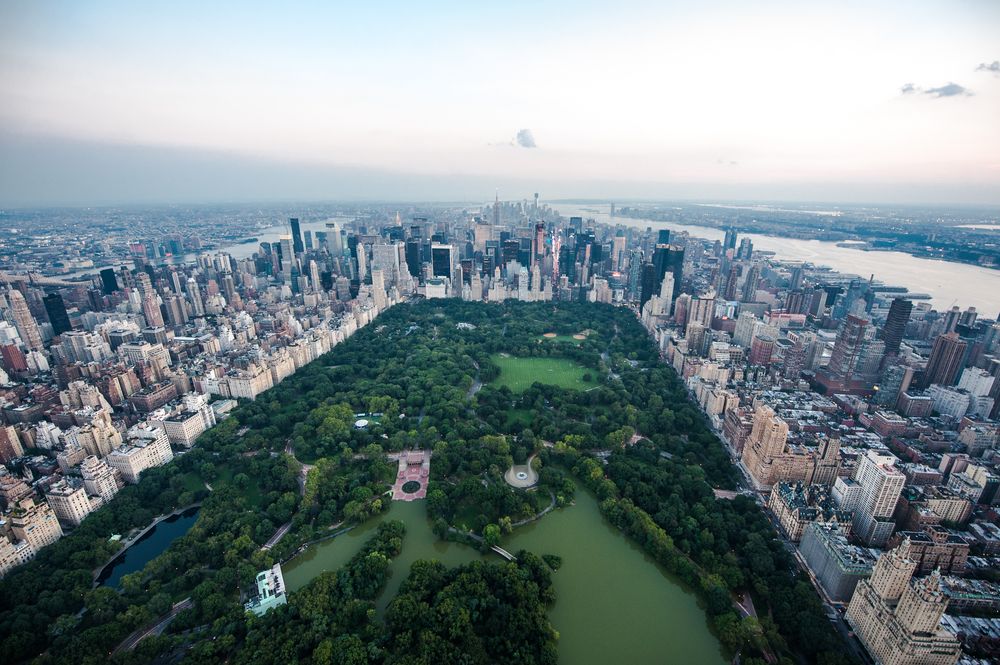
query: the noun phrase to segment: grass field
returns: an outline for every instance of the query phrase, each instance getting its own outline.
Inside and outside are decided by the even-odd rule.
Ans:
[[[506,424],[508,427],[517,426],[521,428],[530,427],[534,419],[534,412],[529,409],[512,409],[507,411],[507,417]]]
[[[557,335],[554,337],[546,337],[543,335],[538,337],[539,340],[545,342],[564,342],[573,344],[579,346],[583,340],[579,340],[575,339],[572,335]]]
[[[569,389],[586,390],[597,386],[594,382],[588,383],[583,380],[583,375],[587,373],[587,369],[570,360],[559,358],[523,358],[494,354],[491,358],[501,369],[500,376],[492,382],[495,386],[508,386],[513,393],[523,392],[535,382]]]
[[[251,476],[248,487],[237,490],[248,502],[256,506],[260,505],[262,496],[258,485]],[[217,477],[209,483],[215,488],[219,488],[231,484],[234,476],[233,470],[227,465],[217,467]],[[184,489],[193,492],[204,488],[204,480],[198,472],[194,471],[184,474]]]

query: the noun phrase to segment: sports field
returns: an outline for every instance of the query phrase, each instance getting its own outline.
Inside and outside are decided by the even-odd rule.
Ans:
[[[583,375],[589,372],[586,368],[570,360],[561,358],[523,358],[494,353],[491,358],[501,369],[500,376],[492,382],[495,386],[508,386],[513,393],[522,392],[536,382],[571,389],[585,390],[595,387],[594,382],[588,383],[583,380]]]

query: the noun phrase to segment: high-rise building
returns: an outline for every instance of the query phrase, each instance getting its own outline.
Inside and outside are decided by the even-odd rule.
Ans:
[[[654,251],[652,260],[653,272],[648,280],[643,276],[643,285],[640,301],[640,307],[646,303],[659,289],[667,272],[673,273],[674,281],[672,298],[676,299],[680,292],[683,273],[684,248],[676,245],[671,245],[664,243],[658,243]]]
[[[295,255],[293,247],[293,240],[290,235],[280,236],[278,245],[280,253],[282,278],[286,282],[290,280],[292,268],[295,264]]]
[[[289,223],[293,245],[292,249],[297,256],[304,252],[304,246],[298,218],[289,218]]]
[[[859,640],[878,665],[954,665],[962,655],[958,638],[938,625],[948,605],[948,598],[942,589],[940,574],[936,571],[926,578],[914,580],[913,576],[917,565],[910,557],[911,542],[907,537],[897,548],[881,555],[874,567],[870,579],[858,583],[847,609],[845,619],[853,628]]]
[[[137,483],[141,474],[145,469],[165,464],[170,461],[173,457],[168,438],[164,430],[146,425],[133,427],[128,433],[128,443],[115,450],[104,459],[108,465],[119,471],[124,481],[131,483]]]
[[[39,350],[43,348],[43,343],[40,331],[37,324],[28,307],[26,300],[19,290],[10,287],[7,293],[11,311],[15,326],[22,341],[28,349],[34,349]]]
[[[431,253],[432,275],[435,277],[444,277],[451,279],[455,264],[455,252],[453,246],[439,243],[433,243],[431,247]]]
[[[105,295],[109,295],[120,289],[119,288],[114,268],[105,268],[100,271],[102,290]]]
[[[616,272],[621,271],[624,265],[624,259],[626,244],[626,238],[623,230],[618,229],[615,234],[612,246],[612,270]]]
[[[950,386],[955,384],[964,365],[965,352],[968,344],[954,332],[949,332],[938,336],[935,341],[926,367],[922,384],[925,388],[933,383]]]
[[[36,552],[44,547],[57,541],[63,536],[63,532],[52,509],[47,503],[35,504],[31,498],[26,498],[17,503],[11,513],[11,529],[16,538],[27,542]]]
[[[13,426],[7,425],[0,425],[0,463],[5,464],[14,459],[23,455],[23,449],[20,438],[17,431]]]
[[[905,475],[895,467],[896,457],[869,450],[860,460],[855,471],[854,480],[860,488],[860,492],[857,506],[840,506],[847,510],[854,510],[853,530],[859,539],[867,545],[881,547],[887,543],[895,527],[892,517],[906,480]]]
[[[752,429],[741,453],[741,462],[758,486],[769,487],[779,481],[828,484],[834,480],[840,460],[839,439],[825,439],[817,449],[809,449],[799,446],[790,449],[787,445],[788,423],[778,416],[771,407],[761,404],[755,410]]]
[[[884,355],[884,341],[875,339],[875,329],[869,325],[869,321],[861,316],[853,314],[847,316],[840,329],[827,367],[817,372],[816,381],[827,393],[844,392],[866,392],[871,390],[878,376],[878,372]]]
[[[43,299],[44,306],[55,335],[59,335],[67,331],[71,330],[71,326],[66,308],[62,296],[56,291],[45,296]]]
[[[742,302],[755,302],[757,289],[760,281],[760,265],[755,263],[749,267],[746,273],[740,298]]]
[[[892,302],[884,325],[882,329],[882,339],[885,344],[885,355],[897,355],[905,332],[906,325],[909,320],[913,307],[912,301],[901,298],[895,298]]]
[[[737,233],[735,229],[730,228],[725,231],[723,246],[723,254],[728,250],[735,250],[737,239]]]
[[[46,493],[46,498],[56,516],[61,523],[72,526],[78,526],[92,510],[91,503],[83,486],[74,486],[65,479],[50,486]]]
[[[371,274],[372,278],[372,290],[373,300],[376,306],[379,310],[384,309],[386,305],[386,292],[384,274],[381,269],[374,269]]]
[[[123,485],[119,472],[109,466],[102,460],[96,456],[91,455],[85,458],[80,465],[80,470],[84,483],[84,487],[89,495],[98,496],[107,501],[113,497]]]
[[[205,310],[199,287],[193,276],[187,279],[186,287],[187,295],[191,303],[194,316],[199,317],[205,315]]]
[[[754,336],[751,341],[751,348],[748,360],[750,365],[769,366],[772,358],[776,342],[774,338],[767,335],[763,335]]]

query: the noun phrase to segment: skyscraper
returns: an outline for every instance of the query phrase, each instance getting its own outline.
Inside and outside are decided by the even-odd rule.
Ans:
[[[680,294],[684,254],[684,248],[676,245],[662,244],[657,244],[654,251],[652,261],[654,272],[651,281],[643,280],[643,287],[640,302],[640,308],[653,295],[657,293],[665,275],[669,271],[674,277],[673,292],[672,296],[674,300]]]
[[[964,359],[967,343],[954,332],[948,332],[937,337],[930,354],[922,383],[924,387],[934,384],[949,386],[954,385],[963,367]]]
[[[102,290],[105,295],[110,295],[119,289],[118,283],[113,268],[105,268],[100,271],[100,275],[102,284]]]
[[[735,250],[737,239],[737,233],[735,229],[730,228],[725,231],[723,246],[723,254],[728,250]]]
[[[857,365],[857,360],[862,348],[868,321],[862,318],[850,314],[839,330],[833,349],[828,367],[829,373],[838,379],[847,380],[851,378]]]
[[[892,303],[882,331],[882,338],[885,343],[885,355],[897,355],[905,332],[906,325],[909,320],[913,306],[912,301],[901,298],[895,298]]]
[[[431,248],[432,275],[436,277],[444,277],[451,278],[455,262],[454,246],[434,243]]]
[[[854,479],[860,487],[860,494],[858,505],[853,507],[841,506],[842,508],[855,511],[853,519],[853,531],[865,545],[883,547],[892,534],[895,527],[892,516],[906,480],[905,475],[895,467],[896,456],[882,455],[870,449],[859,461]]]
[[[290,218],[289,223],[291,231],[291,236],[293,243],[293,250],[296,256],[304,252],[304,247],[298,218]]]
[[[55,335],[59,335],[72,329],[63,299],[59,293],[54,292],[43,297],[43,302]]]
[[[30,349],[43,349],[43,344],[41,334],[36,322],[29,309],[26,300],[19,290],[10,287],[7,293],[15,326],[22,341]]]
[[[619,228],[614,237],[612,247],[612,270],[618,272],[622,270],[623,266],[623,261],[626,245],[626,239],[624,231]]]
[[[910,558],[911,542],[907,537],[897,548],[881,555],[875,565],[870,578],[858,583],[844,616],[875,662],[884,665],[903,665],[916,664],[953,665],[961,656],[961,646],[957,638],[939,625],[948,604],[948,598],[942,590],[940,574],[936,571],[926,578],[914,580],[917,563]]]
[[[282,276],[284,281],[290,281],[292,267],[295,265],[295,260],[293,246],[293,237],[286,235],[279,238],[279,248],[281,256],[281,268]]]
[[[408,271],[412,277],[419,277],[421,273],[421,261],[420,257],[421,253],[420,240],[413,238],[406,240],[405,251],[405,260]]]

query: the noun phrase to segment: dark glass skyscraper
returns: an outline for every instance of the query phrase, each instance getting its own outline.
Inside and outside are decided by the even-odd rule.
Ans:
[[[303,253],[304,249],[303,241],[298,218],[290,218],[289,222],[293,244],[293,250],[296,255]]]
[[[652,257],[653,273],[647,273],[644,267],[642,279],[642,289],[640,299],[640,308],[654,295],[659,293],[660,286],[667,272],[672,273],[674,278],[672,297],[674,300],[680,294],[684,253],[684,249],[678,245],[657,244]]]
[[[902,298],[895,298],[892,303],[882,331],[882,338],[885,344],[885,354],[897,355],[905,332],[906,325],[909,320],[913,307],[913,302]]]
[[[43,297],[43,302],[55,335],[59,335],[72,329],[63,299],[59,293],[54,292]]]
[[[102,290],[105,295],[109,295],[120,289],[119,288],[114,269],[110,268],[105,268],[100,271],[100,275],[102,283]]]

